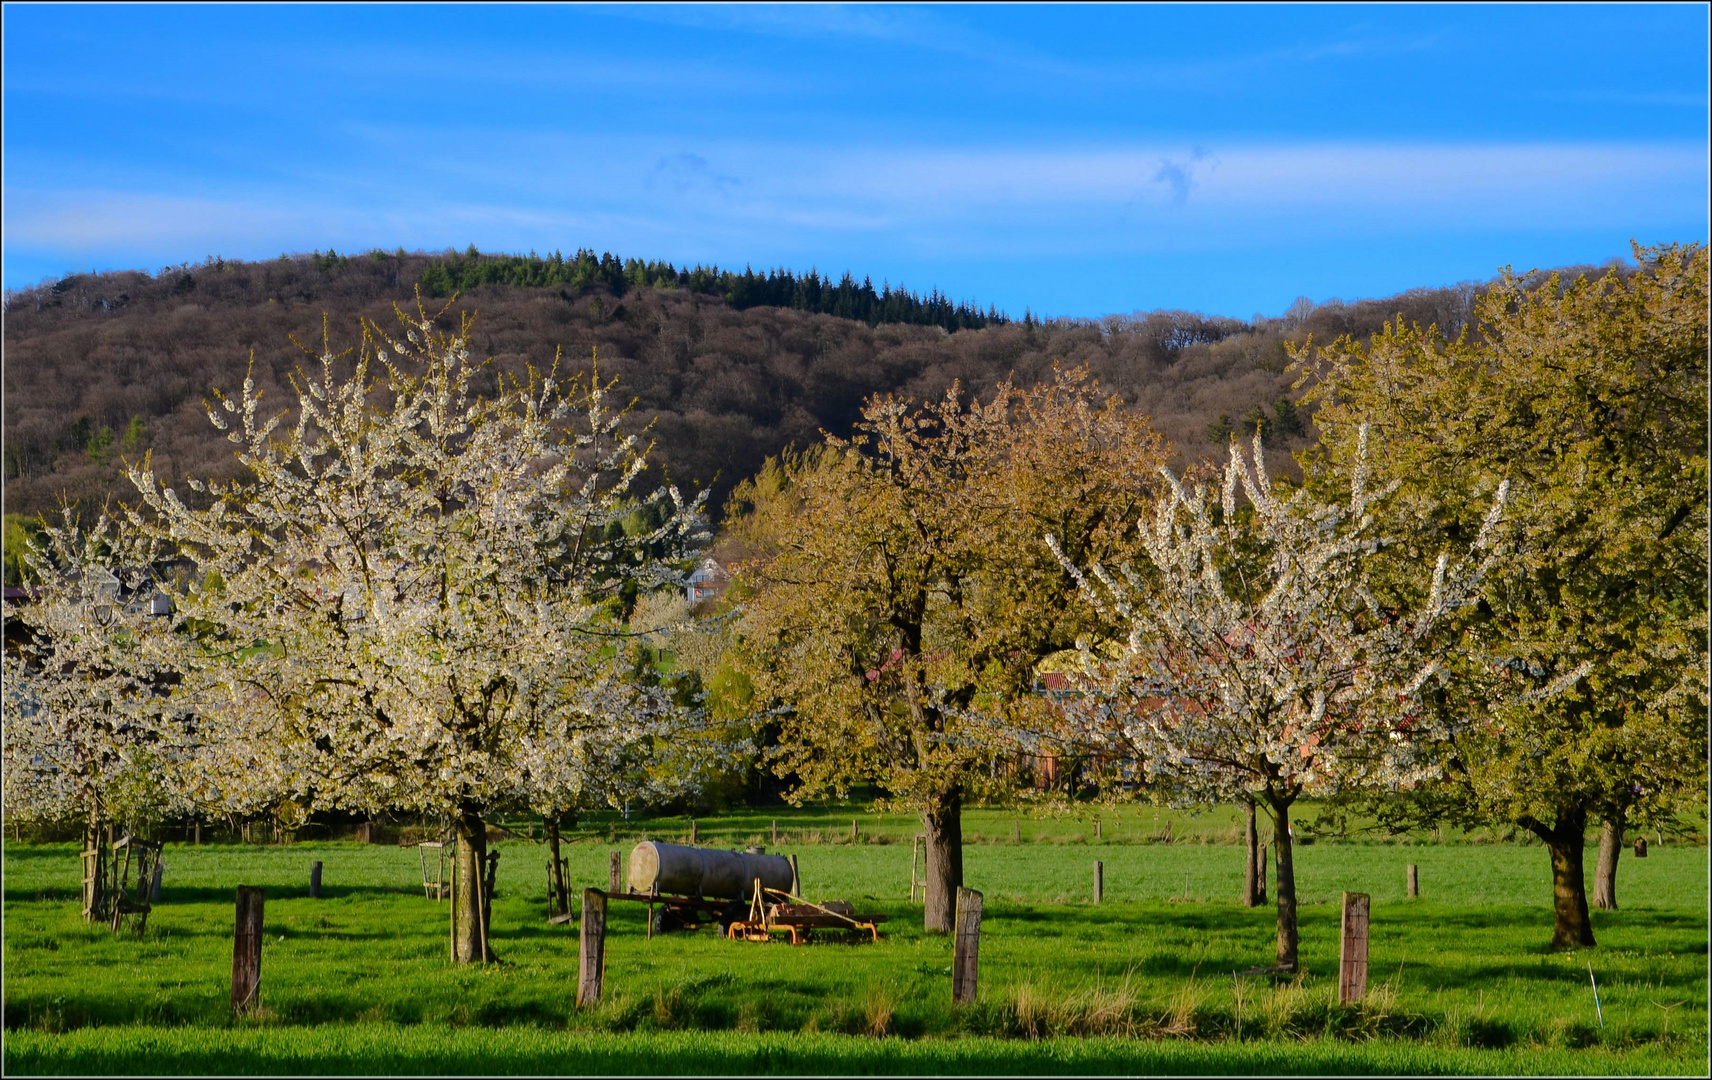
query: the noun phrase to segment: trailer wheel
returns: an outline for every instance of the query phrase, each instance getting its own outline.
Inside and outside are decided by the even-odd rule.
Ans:
[[[719,934],[723,937],[728,937],[731,924],[737,922],[745,920],[748,914],[747,910],[735,905],[721,910],[716,917],[716,923]]]
[[[696,924],[692,913],[687,913],[681,909],[663,906],[655,910],[653,917],[653,933],[658,934],[683,930]]]

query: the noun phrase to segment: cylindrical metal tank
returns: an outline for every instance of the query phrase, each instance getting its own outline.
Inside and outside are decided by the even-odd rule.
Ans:
[[[792,876],[789,860],[781,856],[696,847],[644,840],[631,851],[628,866],[628,885],[633,893],[650,893],[656,885],[661,896],[681,896],[750,901],[753,880],[760,878],[764,888],[785,891],[791,888]]]

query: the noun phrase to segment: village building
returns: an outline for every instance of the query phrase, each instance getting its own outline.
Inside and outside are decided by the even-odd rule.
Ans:
[[[705,557],[688,577],[686,588],[686,601],[692,605],[718,597],[730,586],[730,574],[713,557]]]

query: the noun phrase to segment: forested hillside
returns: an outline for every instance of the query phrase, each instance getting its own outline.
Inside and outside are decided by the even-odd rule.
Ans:
[[[1394,314],[1459,330],[1476,287],[1413,291],[1381,301],[1294,307],[1287,317],[1249,322],[1169,311],[1093,320],[1019,321],[944,299],[811,275],[692,270],[584,252],[573,258],[371,253],[358,256],[318,254],[254,263],[219,260],[161,271],[79,275],[7,295],[4,326],[5,511],[30,515],[54,508],[61,495],[86,502],[129,495],[120,462],[151,450],[164,482],[232,472],[232,449],[209,424],[201,405],[213,389],[235,390],[251,362],[258,385],[282,389],[305,356],[291,340],[319,349],[324,314],[335,350],[356,344],[358,315],[390,322],[392,304],[460,291],[454,311],[477,312],[475,345],[505,373],[549,365],[561,346],[567,367],[585,370],[597,349],[602,376],[617,377],[641,419],[653,422],[659,473],[687,486],[713,485],[715,502],[780,448],[847,431],[864,397],[880,391],[920,398],[940,395],[955,381],[981,394],[1009,375],[1031,385],[1057,364],[1088,364],[1103,386],[1150,415],[1183,457],[1222,452],[1225,431],[1270,423],[1280,450],[1299,447],[1309,424],[1290,404],[1285,339],[1371,333]]]

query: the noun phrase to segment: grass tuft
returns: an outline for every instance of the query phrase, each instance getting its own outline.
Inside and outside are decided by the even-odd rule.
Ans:
[[[905,995],[904,989],[889,979],[870,983],[862,999],[863,1033],[878,1038],[892,1034],[894,1017]]]

